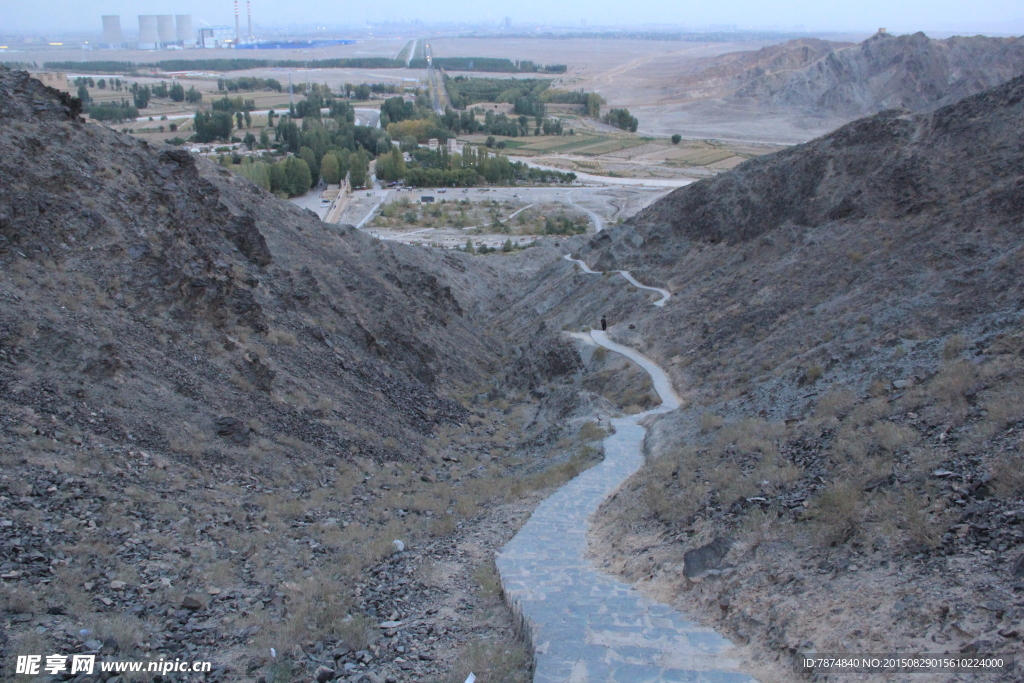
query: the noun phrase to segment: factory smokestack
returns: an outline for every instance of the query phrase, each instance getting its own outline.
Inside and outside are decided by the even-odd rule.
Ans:
[[[254,38],[252,22],[251,5],[251,0],[247,0],[248,29],[248,41],[253,43]]]
[[[234,0],[235,24],[236,31],[235,36],[235,45],[239,44],[241,41],[240,26],[240,22],[238,0]]]

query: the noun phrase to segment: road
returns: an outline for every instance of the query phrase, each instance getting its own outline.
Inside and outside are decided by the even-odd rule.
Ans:
[[[603,176],[588,174],[583,172],[573,171],[580,181],[587,184],[610,185],[621,185],[676,188],[691,184],[696,181],[689,179],[647,178],[630,178]],[[521,162],[531,167],[546,170],[566,172],[566,169],[537,163],[527,157],[508,156],[509,160]]]
[[[569,204],[587,213],[595,225],[595,231],[598,232],[602,231],[605,227],[603,218],[593,211],[589,209],[576,204],[573,198],[573,192],[570,192],[567,197]]]

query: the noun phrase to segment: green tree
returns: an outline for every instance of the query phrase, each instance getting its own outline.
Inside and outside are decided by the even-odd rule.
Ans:
[[[285,162],[270,165],[268,172],[272,192],[277,193],[283,193],[287,194],[287,179],[285,171]]]
[[[193,85],[186,93],[185,98],[188,103],[195,104],[202,100],[202,96],[201,92],[197,90]]]
[[[302,146],[299,151],[299,157],[306,163],[307,167],[310,171],[311,180],[307,190],[311,187],[316,185],[319,179],[319,165],[316,160],[314,152],[308,147]]]
[[[588,93],[585,104],[586,108],[586,114],[588,117],[596,119],[600,117],[600,108],[604,101],[602,97],[595,93]]]
[[[219,140],[227,141],[231,137],[233,116],[226,112],[215,112],[208,114],[199,110],[194,117],[195,140],[204,143]]]
[[[307,162],[301,158],[289,157],[285,163],[285,182],[289,196],[298,196],[308,192],[312,184],[312,176]]]
[[[671,141],[673,145],[678,144],[681,140],[681,135],[679,134],[673,134],[671,137]]]
[[[87,86],[84,83],[78,86],[77,97],[85,106],[91,102],[91,98],[89,94]]]
[[[252,150],[256,148],[256,139],[255,135],[251,132],[247,132],[243,139],[243,143],[247,146],[248,149]]]
[[[269,148],[270,144],[269,136],[266,129],[262,129],[260,134],[259,141],[260,148],[265,149]]]
[[[360,153],[353,154],[350,160],[349,177],[352,188],[360,188],[365,186],[367,181],[368,164],[361,150]]]
[[[395,182],[405,177],[406,171],[406,164],[401,151],[397,148],[393,147],[390,152],[381,155],[377,158],[375,175],[379,179],[386,182]]]
[[[329,184],[336,184],[340,183],[341,179],[340,165],[337,157],[333,153],[328,153],[323,156],[320,167],[320,174],[324,181]]]
[[[143,109],[147,107],[152,95],[152,92],[149,86],[141,86],[141,88],[137,82],[132,85],[132,92],[135,106],[139,109]]]
[[[613,108],[601,119],[605,123],[632,132],[636,132],[638,125],[638,120],[630,114],[629,110],[624,108]]]

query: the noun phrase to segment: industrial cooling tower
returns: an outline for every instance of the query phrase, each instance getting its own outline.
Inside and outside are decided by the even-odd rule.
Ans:
[[[121,47],[124,42],[121,27],[119,15],[102,15],[103,33],[103,43],[113,47]]]
[[[196,41],[196,36],[193,28],[191,15],[176,15],[176,38],[186,47],[193,47]]]
[[[157,25],[157,15],[138,15],[139,25],[139,30],[138,49],[157,49],[160,40]]]
[[[175,25],[174,20],[174,15],[157,15],[157,22],[158,33],[160,46],[166,46],[174,43],[176,39]]]

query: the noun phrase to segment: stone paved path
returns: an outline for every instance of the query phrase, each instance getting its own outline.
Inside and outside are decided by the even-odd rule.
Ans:
[[[495,559],[506,597],[529,636],[535,652],[535,683],[643,683],[647,682],[756,683],[751,677],[738,671],[738,663],[730,657],[731,643],[709,628],[701,627],[666,605],[645,598],[627,584],[597,570],[586,557],[588,521],[603,500],[641,466],[645,429],[637,423],[645,416],[672,411],[680,405],[667,374],[649,359],[629,348],[610,341],[602,331],[592,331],[593,341],[638,363],[650,374],[663,404],[645,413],[611,420],[617,432],[604,440],[605,460],[566,484],[540,505],[520,531]]]

